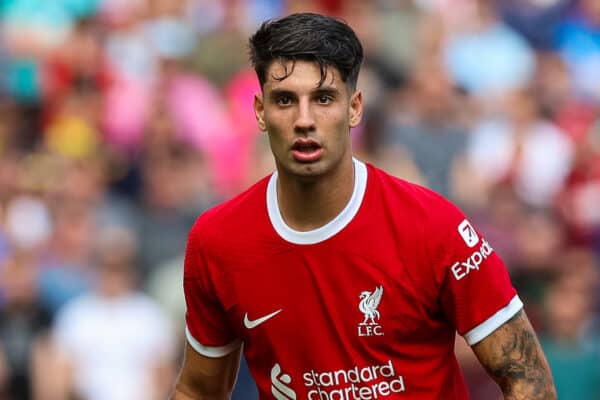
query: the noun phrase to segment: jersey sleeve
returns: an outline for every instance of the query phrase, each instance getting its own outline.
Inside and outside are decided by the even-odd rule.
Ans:
[[[190,232],[188,239],[184,264],[184,292],[186,304],[186,337],[190,345],[199,353],[208,357],[222,357],[237,349],[241,342],[230,327],[226,313],[216,294],[214,279],[211,275],[206,257],[199,239],[198,222]]]
[[[428,241],[433,255],[432,260],[437,282],[440,284],[440,299],[445,314],[455,326],[458,333],[464,337],[469,345],[473,345],[485,338],[517,313],[523,305],[511,283],[506,267],[491,245],[470,222],[459,209],[444,199],[440,199],[440,203],[435,207],[428,225],[429,237]]]

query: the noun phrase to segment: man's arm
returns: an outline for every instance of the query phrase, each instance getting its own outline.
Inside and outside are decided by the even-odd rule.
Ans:
[[[522,309],[512,318],[480,342],[471,347],[483,366],[501,388],[506,400],[518,400],[522,399],[533,400],[541,399],[546,400],[556,399],[557,397],[550,369],[541,348],[534,331],[525,313]]]
[[[217,358],[211,358],[202,355],[192,348],[189,343],[186,343],[183,365],[179,374],[171,400],[229,400],[237,377],[239,366],[241,352],[240,348],[223,357]]]

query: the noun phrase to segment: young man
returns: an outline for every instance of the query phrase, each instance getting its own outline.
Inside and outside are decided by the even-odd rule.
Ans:
[[[363,57],[362,47],[351,28],[335,19],[313,14],[297,14],[264,23],[250,39],[251,55],[262,89],[253,102],[259,128],[268,133],[277,171],[235,198],[203,214],[190,232],[185,263],[184,287],[187,304],[187,344],[184,363],[172,399],[228,399],[235,381],[242,348],[263,399],[464,399],[469,397],[453,352],[455,330],[465,337],[482,363],[503,390],[506,399],[555,399],[554,388],[548,366],[503,264],[487,241],[474,229],[460,211],[435,193],[388,175],[352,157],[349,130],[361,122],[363,99],[355,84]]]

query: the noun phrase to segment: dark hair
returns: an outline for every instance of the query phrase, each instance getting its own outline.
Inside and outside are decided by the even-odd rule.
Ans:
[[[359,71],[363,60],[363,48],[355,33],[346,23],[330,17],[311,13],[297,13],[278,19],[265,21],[249,40],[250,58],[262,88],[267,79],[266,74],[267,70],[273,61],[277,60],[282,62],[299,60],[316,62],[320,67],[321,74],[320,87],[327,76],[327,66],[333,66],[340,72],[341,78],[350,88],[355,89]],[[272,77],[277,80],[282,80],[286,78],[293,72],[294,63],[284,76]]]

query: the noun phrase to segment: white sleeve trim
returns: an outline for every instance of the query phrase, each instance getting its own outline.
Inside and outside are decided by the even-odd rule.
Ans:
[[[195,339],[189,330],[186,325],[185,334],[186,332],[186,337],[190,345],[199,353],[207,357],[216,358],[224,357],[240,347],[242,343],[240,339],[237,339],[228,344],[224,346],[218,347],[205,346]]]
[[[493,332],[512,317],[523,308],[523,304],[518,295],[515,295],[508,305],[498,311],[492,316],[465,334],[464,337],[467,343],[472,346],[482,340]]]

